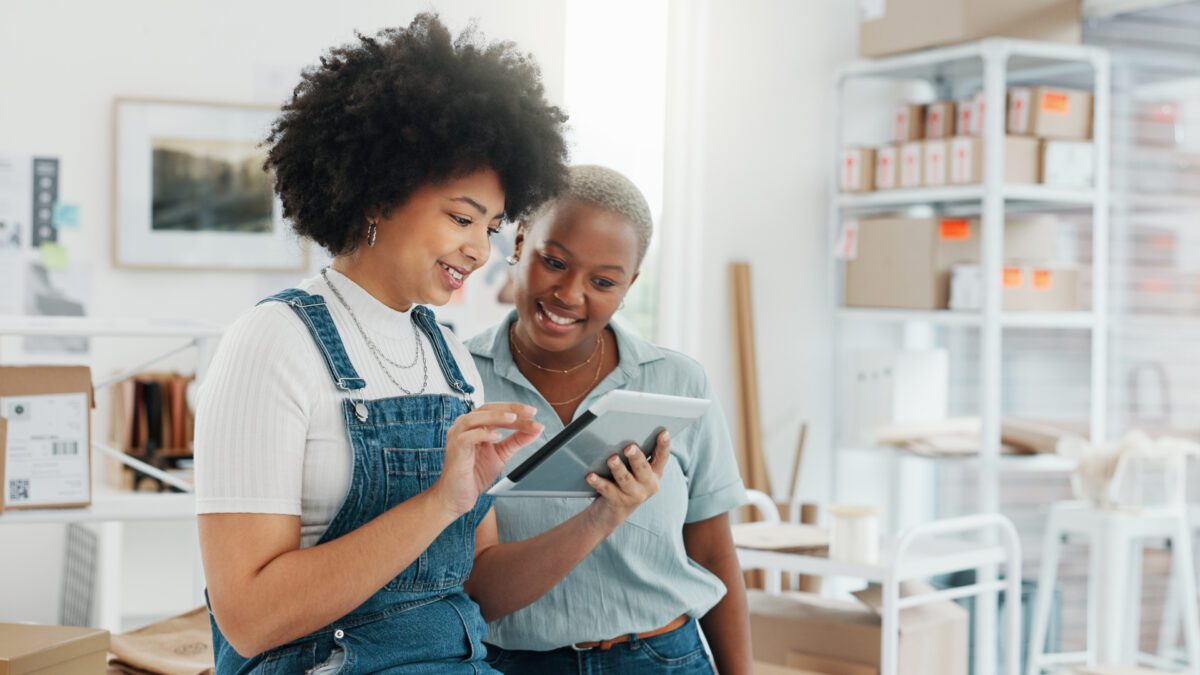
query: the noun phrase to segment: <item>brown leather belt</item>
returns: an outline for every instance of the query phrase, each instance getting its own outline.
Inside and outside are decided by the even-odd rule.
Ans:
[[[607,651],[615,645],[627,642],[633,637],[640,639],[645,639],[665,634],[682,627],[687,623],[689,617],[685,614],[678,617],[663,627],[633,636],[628,634],[610,639],[592,642],[582,642],[571,645],[574,650],[581,651],[596,649]]]

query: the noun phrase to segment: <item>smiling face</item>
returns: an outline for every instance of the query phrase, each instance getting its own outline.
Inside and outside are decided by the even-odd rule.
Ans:
[[[519,260],[514,287],[519,322],[516,330],[522,346],[534,350],[548,362],[561,360],[572,361],[591,353],[598,335],[607,325],[637,276],[639,241],[635,227],[622,215],[592,204],[568,200],[559,202],[540,213],[517,233],[517,251]]]
[[[455,291],[461,288],[468,275],[485,264],[490,254],[489,237],[499,230],[506,198],[496,173],[490,169],[483,169],[462,177],[420,187],[405,202],[377,221],[375,246],[361,245],[353,252],[336,260],[333,267],[352,279],[375,297],[394,309],[406,310],[413,304],[444,305]]]

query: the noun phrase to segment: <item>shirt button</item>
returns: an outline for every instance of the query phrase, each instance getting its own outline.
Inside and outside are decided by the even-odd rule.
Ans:
[[[345,634],[343,630],[341,629],[336,629],[334,635],[335,639],[343,639]]]

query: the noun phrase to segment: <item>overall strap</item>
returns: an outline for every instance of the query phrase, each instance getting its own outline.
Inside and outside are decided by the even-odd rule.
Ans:
[[[295,288],[282,291],[259,302],[283,302],[289,305],[302,320],[317,344],[336,386],[343,390],[355,390],[364,388],[366,384],[365,380],[358,376],[345,350],[343,343],[322,296],[307,293]]]
[[[437,323],[434,313],[424,305],[415,305],[411,311],[415,324],[425,333],[433,347],[436,356],[443,372],[451,387],[465,396],[474,392],[474,386],[467,382],[460,369],[456,360],[450,352],[440,327]]]

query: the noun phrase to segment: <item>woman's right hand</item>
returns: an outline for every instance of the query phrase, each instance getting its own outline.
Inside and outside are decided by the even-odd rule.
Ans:
[[[492,485],[507,461],[516,451],[537,439],[544,427],[533,419],[537,408],[521,404],[496,402],[486,404],[458,418],[447,432],[445,454],[442,473],[431,489],[456,517],[467,512],[474,507],[480,495]],[[502,434],[496,429],[510,429],[514,432],[501,441]]]
[[[660,481],[669,458],[670,435],[664,430],[658,435],[653,455],[648,459],[644,451],[636,444],[632,444],[625,449],[624,453],[630,463],[628,469],[617,454],[610,457],[608,463],[613,479],[607,479],[591,472],[587,477],[587,482],[601,495],[588,507],[600,527],[606,531],[615,530],[630,514],[658,492]]]

